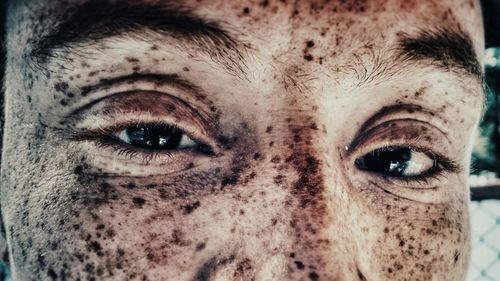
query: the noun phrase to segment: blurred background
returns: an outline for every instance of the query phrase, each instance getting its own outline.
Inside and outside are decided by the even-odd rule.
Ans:
[[[481,123],[473,154],[473,160],[471,168],[471,193],[472,197],[471,214],[471,219],[473,235],[471,268],[469,272],[468,281],[491,280],[500,280],[500,48],[487,48],[485,59],[486,85],[488,98],[485,114]]]
[[[482,4],[485,21],[486,53],[484,60],[485,64],[485,80],[487,95],[486,111],[481,123],[473,154],[473,161],[471,167],[471,200],[472,254],[467,281],[500,281],[500,0],[482,0]]]

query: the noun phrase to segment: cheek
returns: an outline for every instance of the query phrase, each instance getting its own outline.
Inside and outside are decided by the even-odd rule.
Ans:
[[[13,253],[21,260],[15,261],[26,275],[31,267],[30,276],[46,277],[55,275],[70,278],[96,278],[96,280],[119,276],[125,280],[145,275],[150,278],[156,274],[177,279],[186,274],[193,274],[196,268],[211,267],[210,259],[235,256],[236,251],[246,252],[227,262],[234,266],[243,263],[243,268],[254,266],[253,257],[280,246],[279,242],[288,240],[271,235],[277,229],[282,228],[286,220],[281,209],[285,195],[278,192],[269,193],[256,179],[250,186],[236,186],[222,194],[187,194],[183,197],[170,197],[167,189],[179,189],[183,186],[188,186],[188,181],[180,181],[175,185],[158,184],[144,188],[142,184],[133,184],[129,182],[80,182],[67,194],[60,194],[59,205],[41,201],[42,209],[31,208],[37,215],[27,215],[27,225],[33,228],[14,231],[22,234],[15,237],[17,251],[28,249],[29,253]],[[30,233],[37,233],[33,238]]]
[[[443,204],[425,204],[418,202],[397,200],[392,204],[386,204],[384,208],[372,212],[368,211],[360,214],[360,220],[359,231],[364,234],[361,238],[361,244],[370,251],[365,263],[370,266],[366,270],[378,276],[383,280],[401,280],[408,276],[425,280],[431,279],[437,276],[439,280],[460,280],[467,267],[468,257],[469,230],[466,200],[457,200],[451,203]],[[450,276],[450,272],[456,274],[456,276]],[[365,207],[365,211],[370,209]]]

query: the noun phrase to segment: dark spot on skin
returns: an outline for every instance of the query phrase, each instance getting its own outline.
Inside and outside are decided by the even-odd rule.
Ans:
[[[303,58],[307,61],[312,61],[314,59],[312,55],[310,54],[305,54]]]
[[[297,170],[300,174],[300,179],[294,184],[295,193],[301,195],[302,207],[304,207],[312,201],[315,196],[319,193],[322,187],[321,182],[321,177],[317,174],[319,170],[319,162],[314,156],[308,155],[303,160],[295,157],[286,160],[293,160]]]
[[[243,9],[243,13],[245,14],[249,14],[250,13],[250,9],[248,7],[244,7]]]
[[[264,0],[260,2],[259,5],[264,8],[268,6],[269,5],[269,1],[268,0]]]
[[[187,67],[183,67],[182,70],[186,72],[189,72],[191,70]]]
[[[55,271],[51,268],[49,270],[48,268],[47,275],[53,280],[57,280],[58,276]]]
[[[132,200],[133,203],[136,208],[142,208],[146,201],[146,200],[140,197],[134,197]]]
[[[76,166],[74,169],[74,174],[79,175],[81,175],[83,171],[83,167],[79,165],[80,166]]]
[[[182,210],[183,209],[185,214],[189,214],[193,212],[195,210],[200,206],[200,202],[198,201],[182,206]]]
[[[130,63],[140,62],[139,61],[139,59],[132,57],[125,57],[125,60]]]
[[[274,177],[273,180],[275,184],[279,184],[283,183],[284,178],[286,177],[282,175],[278,175]]]
[[[280,156],[276,155],[271,158],[271,162],[276,164],[280,163],[281,159]]]
[[[244,277],[245,273],[251,270],[252,268],[251,262],[250,259],[246,258],[245,258],[237,264],[236,269],[234,275],[234,277]],[[238,280],[240,280],[239,278]]]
[[[394,265],[396,269],[396,270],[400,270],[404,268],[403,267],[402,264],[401,264],[397,262],[395,263],[394,264]]]
[[[151,49],[152,50],[158,50],[159,48],[156,44],[152,46]]]
[[[197,244],[195,249],[197,250],[195,251],[200,251],[204,249],[206,245],[206,243],[202,242],[203,243],[199,243]]]
[[[267,133],[271,133],[273,129],[273,127],[271,126],[269,126],[267,127],[265,132]]]
[[[66,82],[60,82],[55,84],[54,89],[58,92],[66,92],[69,86]]]
[[[313,281],[319,280],[319,276],[316,272],[312,271],[314,272],[309,273],[309,279]]]
[[[94,252],[99,256],[102,256],[102,248],[99,242],[95,241],[93,241],[88,245],[88,249]]]
[[[302,270],[306,267],[304,265],[303,262],[299,261],[294,261],[295,265],[296,265],[297,269]]]
[[[310,40],[306,42],[306,47],[308,48],[312,48],[315,44],[313,40]]]

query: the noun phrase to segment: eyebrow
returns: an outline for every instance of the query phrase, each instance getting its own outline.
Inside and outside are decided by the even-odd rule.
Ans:
[[[31,53],[31,57],[38,65],[47,63],[51,59],[62,55],[56,51],[70,50],[79,46],[86,46],[99,43],[102,39],[118,36],[125,39],[129,38],[144,40],[151,40],[148,31],[161,35],[168,36],[180,42],[182,47],[189,46],[195,46],[210,57],[212,61],[221,64],[229,70],[244,74],[246,66],[244,56],[248,46],[235,38],[222,28],[218,22],[208,20],[196,15],[192,11],[181,7],[173,1],[168,1],[149,3],[145,3],[141,1],[108,1],[90,0],[70,11],[70,16],[59,21],[51,31],[36,41]]]
[[[398,33],[399,38],[396,50],[399,59],[407,62],[428,63],[445,71],[450,72],[466,73],[482,81],[482,69],[473,46],[471,38],[461,28],[435,28],[433,29],[419,30],[413,36],[402,32]]]

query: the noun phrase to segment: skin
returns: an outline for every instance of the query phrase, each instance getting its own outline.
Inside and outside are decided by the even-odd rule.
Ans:
[[[389,77],[361,82],[364,69],[369,71],[376,66],[374,58],[395,44],[398,32],[433,27],[458,26],[471,36],[477,57],[482,57],[483,41],[479,3],[453,0],[427,1],[363,1],[343,4],[332,1],[320,5],[312,1],[282,2],[182,1],[194,13],[215,20],[223,19],[240,40],[249,44],[245,75],[236,75],[199,52],[190,57],[160,35],[149,40],[109,38],[96,45],[69,51],[70,62],[56,57],[47,63],[50,74],[29,64],[26,55],[35,37],[49,27],[52,20],[81,1],[58,2],[45,0],[10,6],[8,26],[4,145],[2,153],[1,206],[4,230],[1,245],[15,280],[465,280],[469,254],[468,173],[472,141],[483,101],[481,81],[466,73],[446,71],[430,65],[397,63],[398,70]],[[135,118],[143,121],[162,120],[175,123],[212,146],[213,155],[180,151],[143,158],[145,153],[126,153],[85,138],[72,138],[74,131],[104,128]],[[452,159],[461,168],[420,182],[392,179],[356,168],[355,160],[372,150],[393,144],[421,146]],[[137,72],[175,73],[201,88],[199,96],[168,83],[154,83],[143,79],[83,94],[81,88],[101,80]],[[366,136],[360,145],[350,146],[368,119],[384,107],[400,103],[418,105],[415,109],[396,112],[376,122],[396,120],[389,129],[380,129]],[[78,110],[99,97],[105,97],[88,110]],[[357,60],[365,67],[347,67]],[[133,90],[115,99],[112,94]],[[46,14],[43,23],[37,19],[40,13]]]

